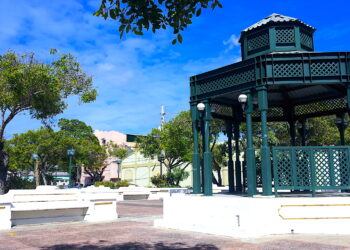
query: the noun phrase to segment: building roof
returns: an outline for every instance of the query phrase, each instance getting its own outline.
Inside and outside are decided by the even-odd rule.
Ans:
[[[273,14],[250,26],[241,32],[246,32],[257,28],[272,22],[276,23],[287,22],[297,22],[303,24],[308,27],[314,30],[316,30],[315,28],[311,26],[306,24],[300,20],[296,18],[286,16],[279,14],[273,13]]]

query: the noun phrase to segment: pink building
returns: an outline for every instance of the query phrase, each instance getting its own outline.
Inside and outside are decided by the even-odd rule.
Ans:
[[[136,147],[135,139],[134,135],[125,134],[115,131],[101,131],[97,130],[93,132],[98,139],[101,145],[105,145],[109,142],[112,142],[129,149],[132,151]],[[107,159],[108,165],[103,174],[103,181],[118,181],[118,169],[120,166],[116,163],[117,157],[110,157]],[[82,169],[82,173],[80,182],[84,185],[91,184],[90,176]],[[119,168],[119,174],[121,174],[121,170]]]

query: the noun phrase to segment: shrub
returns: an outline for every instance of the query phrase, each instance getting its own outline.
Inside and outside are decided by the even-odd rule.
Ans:
[[[167,181],[166,176],[162,175],[164,176],[157,175],[152,177],[151,176],[151,180],[152,184],[156,186],[157,187],[165,187],[167,185]]]
[[[116,188],[115,187],[115,183],[110,181],[97,181],[99,182],[95,182],[94,186],[96,187],[103,186],[108,187],[112,189]]]
[[[36,187],[36,186],[34,182],[27,179],[25,179],[16,175],[12,175],[7,179],[6,186],[6,192],[7,192],[12,189],[35,189]]]
[[[126,180],[119,180],[119,181],[115,183],[115,187],[117,188],[122,187],[128,187],[129,186],[129,182]]]

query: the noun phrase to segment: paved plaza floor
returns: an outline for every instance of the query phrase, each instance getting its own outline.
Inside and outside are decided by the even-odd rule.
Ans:
[[[81,222],[23,226],[14,227],[11,231],[0,231],[0,249],[95,249],[129,249],[133,250],[150,249],[247,249],[345,249],[350,249],[350,236],[334,235],[297,235],[272,236],[253,239],[235,239],[227,237],[222,237],[205,234],[165,229],[153,228],[153,219],[162,217],[162,201],[150,201],[140,200],[138,201],[124,201],[118,203],[118,211],[120,218],[117,222],[107,223],[93,223]]]

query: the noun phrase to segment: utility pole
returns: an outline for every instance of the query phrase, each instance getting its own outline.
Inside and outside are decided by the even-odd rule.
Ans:
[[[160,176],[163,176],[163,163],[165,159],[165,151],[163,150],[161,150],[161,152],[159,156],[158,155],[158,159],[160,163]],[[165,123],[165,114],[166,116],[165,110],[165,106],[163,105],[161,105],[161,123],[160,130],[162,130]]]
[[[163,105],[161,105],[161,131],[163,127],[163,126],[165,123],[165,114],[166,116],[165,110],[165,106]]]

